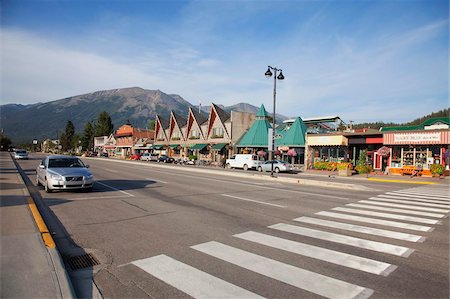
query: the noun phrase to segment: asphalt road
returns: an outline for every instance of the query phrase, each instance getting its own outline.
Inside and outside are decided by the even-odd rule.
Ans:
[[[57,219],[49,220],[63,228],[65,236],[71,243],[96,257],[101,265],[69,273],[74,280],[93,274],[95,283],[104,297],[128,298],[134,297],[173,298],[193,296],[198,298],[227,297],[309,298],[314,297],[349,298],[449,298],[449,223],[450,197],[447,186],[437,185],[415,186],[411,185],[360,181],[364,185],[372,187],[373,191],[360,191],[289,184],[279,182],[232,176],[233,171],[223,170],[223,175],[189,171],[193,166],[163,165],[151,162],[127,162],[100,158],[84,159],[90,166],[96,180],[93,192],[58,192],[47,194],[40,188],[30,186],[32,193],[39,197]],[[35,182],[34,170],[39,162],[37,158],[18,162],[31,181]],[[62,254],[67,260],[74,253],[61,247]]]

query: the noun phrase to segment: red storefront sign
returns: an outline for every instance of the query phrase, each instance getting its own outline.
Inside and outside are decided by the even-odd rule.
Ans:
[[[443,131],[437,132],[419,132],[397,133],[388,133],[383,135],[383,144],[388,145],[404,145],[423,144],[421,145],[428,144],[449,144],[450,136],[450,131]]]

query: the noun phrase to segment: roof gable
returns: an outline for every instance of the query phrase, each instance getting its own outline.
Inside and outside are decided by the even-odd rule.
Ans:
[[[306,125],[305,125],[300,117],[297,117],[293,124],[291,126],[288,130],[284,132],[283,137],[278,140],[277,141],[277,145],[294,146],[301,146],[305,145],[305,141]]]
[[[268,147],[268,129],[272,127],[267,119],[256,119],[249,130],[246,132],[237,144],[237,145],[242,147],[246,146],[263,147]]]

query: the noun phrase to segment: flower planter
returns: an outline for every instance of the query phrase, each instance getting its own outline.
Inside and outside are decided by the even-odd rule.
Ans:
[[[339,169],[338,171],[338,175],[341,176],[351,176],[352,174],[352,170],[350,169]]]

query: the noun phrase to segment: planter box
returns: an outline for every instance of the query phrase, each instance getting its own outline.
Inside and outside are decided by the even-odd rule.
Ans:
[[[352,174],[352,170],[350,169],[342,169],[338,170],[338,175],[341,176],[351,176]]]

